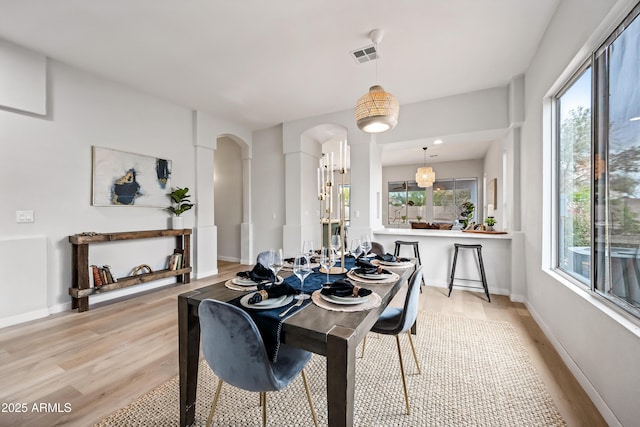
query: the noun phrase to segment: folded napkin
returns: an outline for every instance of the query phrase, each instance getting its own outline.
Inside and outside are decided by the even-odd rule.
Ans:
[[[370,289],[362,288],[358,286],[354,286],[351,282],[346,279],[341,279],[334,282],[327,286],[323,287],[320,292],[324,295],[330,296],[349,297],[347,296],[362,297],[371,294],[372,292]]]
[[[258,292],[254,293],[248,300],[248,304],[255,304],[270,298],[276,298],[287,295],[294,295],[298,293],[293,287],[286,283],[281,283],[283,284],[268,287],[263,284],[258,284]]]
[[[356,268],[354,271],[361,274],[393,274],[389,271],[379,266],[374,265],[369,261],[365,259],[359,258],[356,261]]]
[[[284,261],[288,263],[294,264],[295,258],[296,257],[291,257],[293,258],[285,258]],[[307,260],[307,259],[305,256],[303,264],[306,264]]]
[[[406,262],[410,261],[410,259],[401,257],[397,257],[394,255],[387,253],[384,255],[376,255],[375,259],[387,262]]]
[[[274,272],[258,262],[251,271],[246,271],[238,272],[237,276],[244,278],[248,278],[256,283],[260,283],[265,281],[274,282],[275,279]]]

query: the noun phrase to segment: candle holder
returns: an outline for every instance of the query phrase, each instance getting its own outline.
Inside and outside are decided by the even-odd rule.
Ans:
[[[334,178],[335,169],[333,163],[334,156],[332,152],[320,160],[320,166],[318,170],[318,199],[320,203],[320,219],[321,225],[327,224],[327,247],[331,246],[333,204]],[[328,271],[328,274],[339,274],[346,273],[347,269],[344,267],[345,247],[344,230],[346,205],[345,204],[344,196],[341,192],[338,196],[340,205],[338,218],[340,238],[340,266],[334,266]],[[341,176],[342,187],[344,190],[344,176],[346,172],[346,141],[340,141],[340,163],[337,171]],[[322,267],[319,272],[327,273]],[[321,243],[325,237],[321,235]]]

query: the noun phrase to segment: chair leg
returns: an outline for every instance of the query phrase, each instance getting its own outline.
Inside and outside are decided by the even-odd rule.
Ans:
[[[364,355],[366,342],[366,337],[367,339],[366,334],[364,338],[363,337],[362,352],[361,356],[363,359]]]
[[[262,396],[263,404],[262,419],[263,423],[263,427],[266,427],[267,421],[267,405],[266,392],[261,392]]]
[[[398,334],[396,337],[395,335],[396,341],[399,359],[401,373],[404,392],[405,402],[406,403],[407,415],[410,415],[410,410],[409,401],[406,383],[404,368],[403,363],[400,343]]]
[[[318,427],[318,424],[316,414],[311,397],[310,391],[304,369],[301,372],[304,385],[308,401],[315,427]]]
[[[421,371],[420,366],[415,349],[413,341],[411,336],[411,332],[410,329],[407,333],[412,350],[414,358],[418,372],[419,375],[421,375]]]
[[[223,382],[222,380],[219,380],[214,397],[211,408],[209,416],[207,420],[206,427],[210,427],[211,426],[215,410],[216,409],[220,393]]]

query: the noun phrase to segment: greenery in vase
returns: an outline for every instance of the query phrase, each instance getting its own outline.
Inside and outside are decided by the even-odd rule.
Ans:
[[[417,215],[419,216],[415,217],[417,218],[418,222],[421,222],[422,216]]]
[[[406,217],[407,219],[406,215],[402,215],[401,218],[402,222],[405,223],[406,221]]]
[[[188,194],[189,188],[187,187],[182,188],[178,187],[168,194],[171,199],[172,205],[165,209],[172,213],[176,216],[179,216],[183,213],[191,209],[195,205],[191,203],[189,198],[192,197]]]
[[[492,227],[496,224],[496,221],[494,217],[487,217],[485,220],[486,225]]]

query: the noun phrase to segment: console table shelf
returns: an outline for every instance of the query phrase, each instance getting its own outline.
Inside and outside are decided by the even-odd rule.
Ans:
[[[190,265],[190,243],[191,229],[182,229],[178,230],[152,230],[128,232],[106,233],[91,234],[87,233],[78,234],[69,236],[69,241],[72,245],[72,286],[68,289],[72,299],[72,308],[77,308],[79,312],[87,311],[89,307],[88,300],[89,296],[165,278],[176,277],[178,283],[189,283],[192,269]],[[88,250],[89,244],[127,240],[133,240],[160,237],[175,237],[176,241],[175,248],[183,253],[182,268],[175,270],[164,269],[153,272],[119,278],[113,283],[103,285],[99,287],[90,287],[89,272]]]

